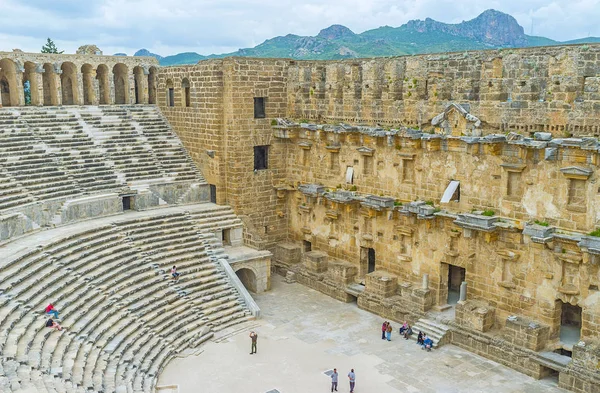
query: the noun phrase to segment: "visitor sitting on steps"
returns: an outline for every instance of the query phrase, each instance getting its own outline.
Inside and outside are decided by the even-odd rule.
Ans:
[[[433,342],[431,338],[430,337],[426,335],[424,340],[423,341],[422,349],[426,349],[427,351],[431,351],[432,345],[433,347]]]
[[[54,321],[50,318],[51,319],[48,319],[45,326],[49,328],[53,328],[59,330],[57,331],[61,331],[62,329],[62,328],[58,323]]]
[[[49,303],[45,310],[45,313],[48,314],[52,314],[55,319],[58,319],[59,317],[59,313],[54,307],[52,303]]]
[[[408,324],[406,329],[404,331],[404,336],[405,340],[408,340],[409,336],[413,334],[413,332],[411,326]]]
[[[424,335],[420,330],[417,338],[417,344],[419,345],[423,345],[424,337]]]
[[[177,270],[176,266],[172,266],[174,267],[171,270],[171,274],[173,279],[178,280],[180,273],[177,272]]]

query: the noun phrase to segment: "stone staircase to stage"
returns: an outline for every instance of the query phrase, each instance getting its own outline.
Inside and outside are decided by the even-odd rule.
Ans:
[[[132,393],[153,392],[159,372],[173,356],[210,338],[215,330],[253,319],[240,296],[217,262],[217,258],[228,258],[218,235],[223,230],[238,228],[243,224],[228,207],[205,203],[182,208],[162,209],[116,218],[106,218],[45,232],[44,242],[26,237],[0,246],[0,253],[5,256],[0,262],[0,392],[33,391],[55,393],[127,392]],[[48,302],[53,302],[59,310],[64,331],[60,332],[45,328],[43,309]],[[176,264],[182,276],[176,281],[170,278],[170,268]]]
[[[426,334],[432,339],[433,343],[433,348],[439,347],[449,342],[449,338],[446,333],[451,329],[447,326],[432,320],[424,318],[420,318],[412,327],[413,333],[410,337],[416,341],[418,336],[419,331],[420,331]]]

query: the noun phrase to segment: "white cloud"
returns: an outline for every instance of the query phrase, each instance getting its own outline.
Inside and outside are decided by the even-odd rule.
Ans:
[[[600,36],[600,28],[596,21],[600,19],[600,0],[520,0],[492,0],[484,2],[477,0],[274,0],[86,0],[59,0],[52,2],[45,0],[0,0],[0,37],[4,50],[15,48],[37,52],[47,37],[52,37],[60,47],[71,53],[81,44],[97,44],[105,53],[124,52],[131,54],[137,49],[144,48],[165,55],[186,51],[193,51],[204,54],[229,52],[244,47],[251,47],[275,36],[288,34],[315,35],[323,28],[335,23],[345,25],[358,33],[384,25],[398,26],[412,19],[423,19],[427,17],[449,23],[456,23],[473,18],[486,9],[493,8],[513,15],[529,34],[533,25],[533,34],[560,40],[567,40],[591,35]]]

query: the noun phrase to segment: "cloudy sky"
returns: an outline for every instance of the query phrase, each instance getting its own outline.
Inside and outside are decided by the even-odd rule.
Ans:
[[[131,54],[142,47],[163,56],[191,50],[202,54],[231,52],[241,48],[254,46],[269,38],[290,33],[301,35],[316,35],[321,29],[333,24],[343,24],[358,33],[385,25],[396,27],[412,19],[431,18],[448,23],[456,23],[473,18],[486,9],[493,8],[513,15],[529,35],[533,26],[533,33],[558,40],[563,40],[600,35],[600,0],[380,0],[0,0],[0,50],[19,48],[28,52],[38,52],[48,36],[55,40],[59,48],[71,54],[82,44],[97,44],[106,55],[121,52]]]

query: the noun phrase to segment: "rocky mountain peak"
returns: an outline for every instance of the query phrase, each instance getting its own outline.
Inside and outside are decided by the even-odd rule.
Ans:
[[[355,33],[345,26],[335,24],[327,28],[321,30],[317,36],[317,37],[330,40],[334,40],[346,38],[350,38],[355,36]]]

